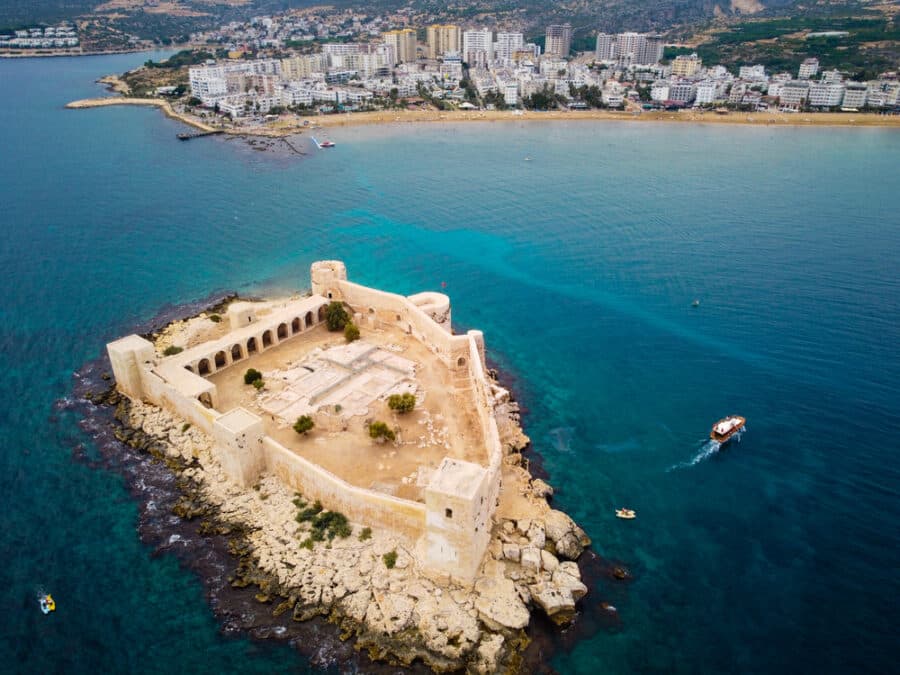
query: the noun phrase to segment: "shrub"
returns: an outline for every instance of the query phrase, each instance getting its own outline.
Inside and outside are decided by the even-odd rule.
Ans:
[[[222,317],[217,314],[213,314],[209,316],[210,321],[215,322],[213,323],[218,323],[222,321]]]
[[[377,439],[395,440],[395,433],[387,424],[381,421],[375,421],[370,424],[369,429],[370,438]]]
[[[190,429],[191,425],[190,423],[184,423],[181,429],[182,433],[184,433],[186,432]]]
[[[414,408],[416,403],[416,399],[414,395],[408,392],[401,394],[392,394],[388,399],[388,405],[390,409],[400,413],[406,413],[412,411]]]
[[[260,377],[260,379],[253,380],[252,385],[258,390],[262,389],[264,386],[264,382]]]
[[[391,550],[393,551],[388,552],[383,555],[383,560],[385,565],[388,569],[392,569],[395,567],[397,560],[397,554],[396,550]]]
[[[347,323],[344,329],[344,334],[345,340],[349,343],[359,339],[360,337],[360,331],[358,327],[353,323]]]
[[[372,531],[370,527],[365,527],[360,533],[358,537],[359,541],[366,541],[370,539],[372,535]]]
[[[328,330],[334,332],[343,330],[350,320],[348,313],[341,302],[333,301],[326,308],[326,323]]]
[[[178,354],[182,352],[184,348],[174,345],[170,345],[163,352],[164,356],[170,356]]]
[[[311,417],[307,415],[299,416],[292,428],[299,434],[305,434],[314,428],[314,422]]]
[[[244,375],[244,382],[249,385],[254,383],[254,382],[262,379],[262,373],[257,370],[253,368],[249,368]]]
[[[322,505],[317,499],[312,506],[301,509],[296,517],[297,522],[302,523],[312,521],[323,509]]]

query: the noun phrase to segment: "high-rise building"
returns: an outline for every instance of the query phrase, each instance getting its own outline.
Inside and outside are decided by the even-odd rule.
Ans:
[[[463,40],[462,59],[472,67],[484,67],[492,60],[493,40],[492,30],[472,30],[463,32]]]
[[[598,33],[596,41],[595,58],[599,61],[609,61],[616,59],[616,39],[614,35],[603,33]]]
[[[653,65],[658,63],[663,55],[663,41],[662,36],[653,34],[640,34],[632,32],[616,34],[597,33],[595,56],[598,61],[610,61],[615,60],[628,65]]]
[[[572,28],[570,24],[564,24],[560,25],[549,25],[546,30],[545,45],[544,53],[550,55],[556,55],[564,58],[568,57],[571,48]]]
[[[653,65],[657,64],[662,60],[664,53],[664,41],[662,36],[658,34],[646,34],[641,56],[638,62],[642,65]]]
[[[441,57],[448,52],[458,52],[460,48],[460,31],[458,25],[446,24],[435,24],[427,27],[427,33],[428,55],[432,58],[436,58]]]
[[[416,31],[408,28],[406,29],[386,31],[382,34],[385,44],[392,46],[394,50],[394,56],[397,63],[415,62],[416,58]]]
[[[497,60],[506,61],[512,60],[515,52],[524,46],[524,35],[521,33],[497,33],[496,40],[494,43],[493,58]]]

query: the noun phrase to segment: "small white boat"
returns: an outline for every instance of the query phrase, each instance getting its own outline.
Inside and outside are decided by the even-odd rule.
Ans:
[[[636,514],[634,510],[623,508],[619,509],[616,509],[616,517],[623,519],[632,519],[636,518]]]
[[[56,610],[56,605],[54,600],[49,593],[41,595],[38,599],[40,607],[42,613],[46,615]]]

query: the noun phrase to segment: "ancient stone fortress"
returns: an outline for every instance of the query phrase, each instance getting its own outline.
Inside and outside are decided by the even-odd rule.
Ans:
[[[142,400],[171,411],[213,438],[216,455],[230,480],[243,487],[252,487],[264,473],[276,476],[287,486],[344,514],[353,522],[388,529],[409,542],[424,573],[467,585],[474,582],[490,540],[494,514],[500,502],[502,449],[494,407],[498,389],[486,373],[482,332],[452,335],[449,297],[431,292],[404,297],[349,282],[343,262],[325,260],[311,265],[312,295],[272,306],[238,302],[230,304],[219,335],[172,356],[159,356],[152,343],[134,334],[107,345],[118,388],[133,400]],[[404,442],[387,454],[374,452],[362,429],[391,393],[414,393],[421,411],[417,440]],[[363,340],[339,345],[323,326],[327,304],[337,299],[352,308],[355,323],[363,329]],[[320,434],[315,440],[298,436],[290,427],[300,415],[311,415]],[[243,384],[242,375],[251,366],[266,373],[266,388],[259,393]],[[400,440],[413,435],[404,429]]]
[[[572,621],[578,601],[588,592],[576,561],[591,541],[570,517],[547,504],[553,488],[531,475],[521,451],[530,443],[519,425],[518,406],[485,367],[482,333],[452,334],[449,298],[437,292],[402,297],[349,282],[343,263],[325,260],[311,266],[311,295],[256,302],[232,301],[222,314],[203,313],[168,325],[149,340],[133,335],[107,345],[122,400],[117,403],[118,437],[133,447],[157,453],[180,478],[179,518],[201,518],[200,532],[226,534],[238,564],[229,581],[233,587],[257,586],[260,609],[276,617],[288,610],[296,622],[324,616],[374,658],[405,666],[419,659],[437,671],[483,673],[521,670],[533,607],[539,607],[558,625]],[[361,338],[352,342],[326,328],[326,308],[334,301],[349,307]],[[309,509],[329,519],[343,515],[347,533],[314,539]],[[413,394],[415,410],[401,414],[391,411],[386,400],[393,394]],[[367,433],[375,420],[388,423],[396,438],[380,443]],[[314,428],[306,434],[292,428],[300,416],[312,417]],[[249,367],[262,373],[255,386],[244,381]]]

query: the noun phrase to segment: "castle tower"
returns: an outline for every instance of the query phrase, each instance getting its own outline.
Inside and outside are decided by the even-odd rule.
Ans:
[[[329,299],[342,300],[342,294],[340,290],[338,281],[347,281],[347,273],[345,264],[340,261],[333,260],[331,261],[319,261],[312,264],[310,273],[311,281],[311,286],[313,294],[317,294]]]
[[[138,335],[131,335],[107,344],[107,350],[115,379],[119,390],[131,398],[137,400],[142,399],[144,394],[140,369],[141,364],[151,363],[155,358],[156,354],[153,344]]]
[[[225,472],[231,480],[242,487],[250,487],[256,483],[265,464],[262,448],[262,442],[265,434],[261,418],[239,406],[216,418],[213,424],[213,435],[219,459]]]
[[[491,502],[489,474],[482,466],[465,461],[445,457],[425,490],[426,516],[426,531],[424,539],[424,566],[429,572],[448,575],[462,582],[472,582],[476,576],[490,538],[491,526],[491,514],[495,505]]]

